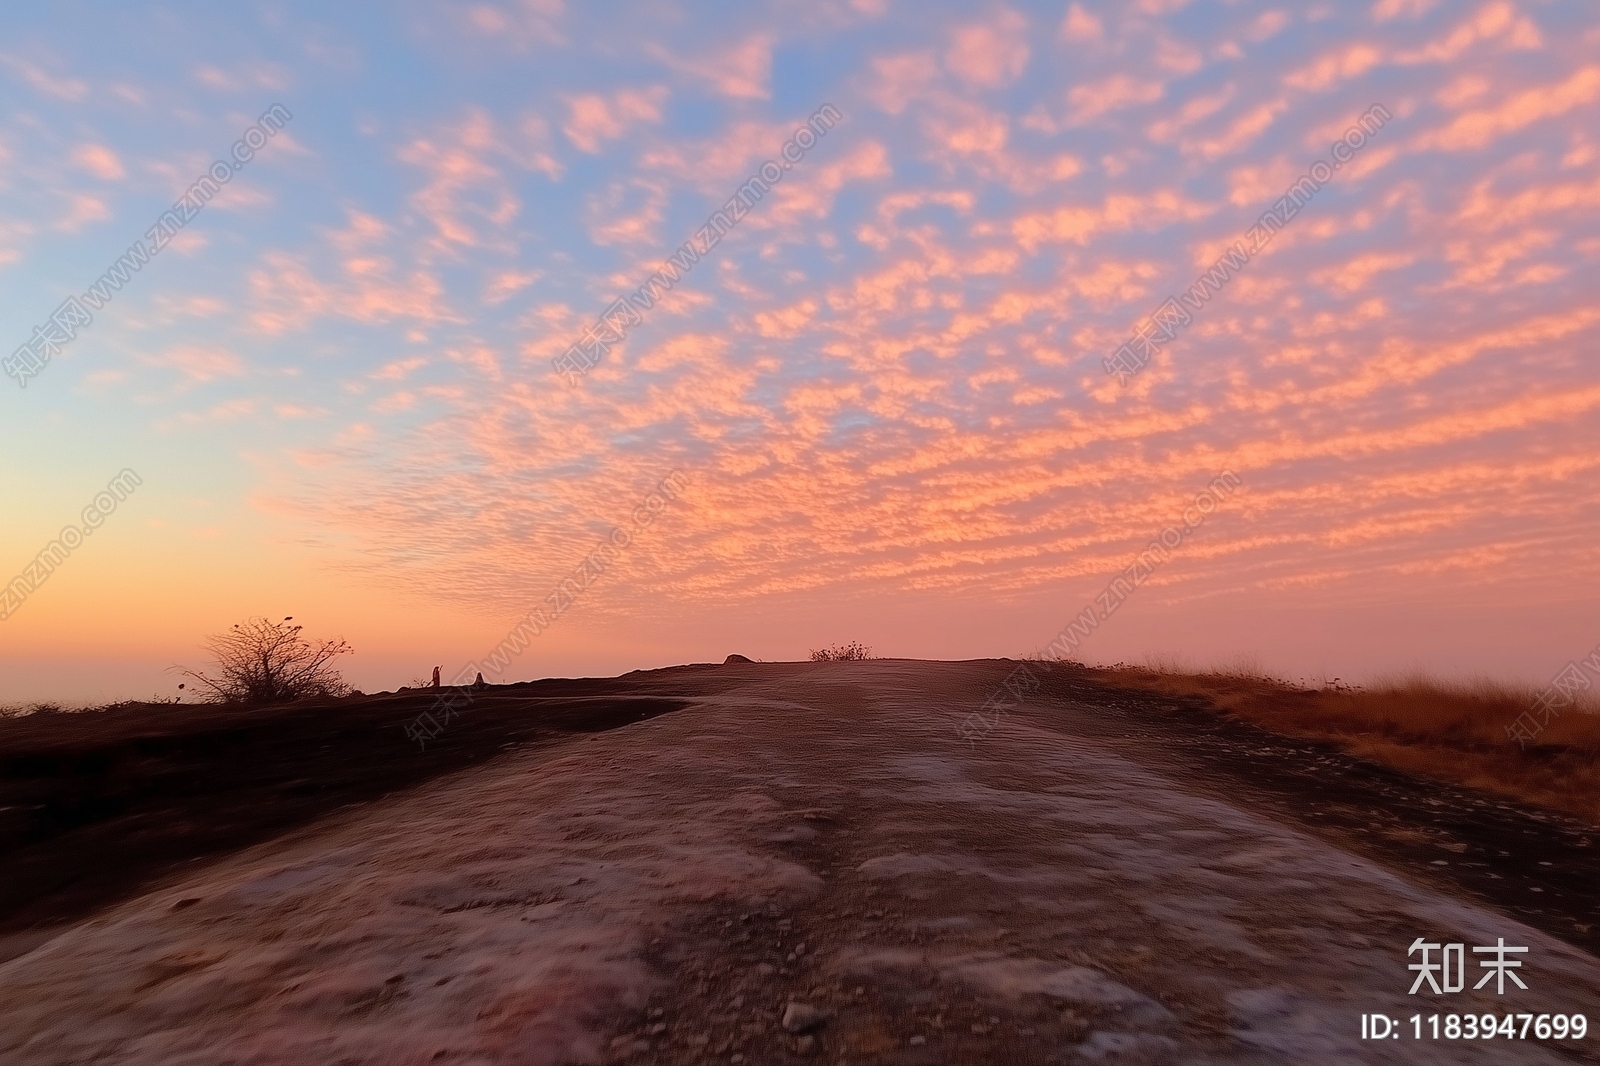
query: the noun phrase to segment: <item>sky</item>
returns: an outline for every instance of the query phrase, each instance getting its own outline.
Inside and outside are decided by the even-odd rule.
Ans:
[[[1582,2],[1416,0],[1280,5],[1239,0],[961,4],[924,0],[768,0],[764,3],[399,2],[7,6],[0,16],[0,357],[49,356],[0,380],[1,701],[175,696],[175,667],[204,665],[203,637],[251,616],[294,617],[310,635],[350,641],[345,677],[370,692],[478,660],[533,609],[561,609],[496,680],[603,674],[739,654],[777,660],[855,639],[888,656],[951,658],[1033,654],[1097,601],[1104,616],[1079,651],[1087,662],[1249,663],[1289,678],[1363,680],[1411,670],[1542,682],[1600,642],[1600,357],[1600,9]],[[1096,598],[1169,529],[1182,542],[1110,598]],[[1239,484],[1202,516],[1190,504],[1226,473]],[[1136,373],[1107,371],[1117,352],[1141,353]]]

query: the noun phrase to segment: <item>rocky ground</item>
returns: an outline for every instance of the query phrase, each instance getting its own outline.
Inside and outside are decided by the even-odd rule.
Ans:
[[[30,898],[31,925],[12,930],[15,957],[0,966],[0,1061],[22,1063],[553,1063],[1597,1062],[1596,1039],[1411,1040],[1413,1013],[1584,1013],[1600,1026],[1600,963],[1590,954],[1595,864],[1587,828],[1419,782],[1206,716],[1188,705],[1104,689],[1064,669],[982,736],[958,731],[1013,664],[875,662],[741,665],[640,673],[573,692],[504,690],[453,748],[413,754],[386,731],[367,745],[367,760],[411,760],[382,771],[341,770],[344,790],[229,853],[201,830],[166,838],[169,865],[97,880],[101,902],[76,914]],[[1408,996],[1407,947],[1419,936],[1438,942],[1526,945],[1526,989]],[[149,814],[147,797],[25,843],[17,853],[58,872],[79,838]],[[1361,1014],[1379,1012],[1404,1021],[1405,1039],[1362,1041]],[[604,731],[577,733],[573,724],[608,699],[662,701],[611,712]],[[539,707],[559,707],[566,730],[541,725]],[[277,774],[301,772],[286,748]]]

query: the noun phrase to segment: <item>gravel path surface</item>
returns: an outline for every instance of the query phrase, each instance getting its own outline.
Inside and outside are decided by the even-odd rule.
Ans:
[[[347,809],[239,853],[206,863],[167,887],[108,909],[0,967],[0,1060],[9,1063],[544,1063],[1541,1062],[1600,1061],[1597,1040],[1412,1040],[1411,1014],[1585,1013],[1600,1028],[1600,961],[1441,882],[1397,875],[1381,858],[1300,828],[1257,794],[1196,780],[1206,763],[1123,729],[1132,712],[1048,689],[974,743],[956,731],[1011,666],[879,661],[814,667],[753,665],[659,675],[657,694],[693,696],[687,709],[551,746],[518,749],[370,805]],[[1469,990],[1448,996],[1408,996],[1407,948],[1417,937],[1468,944]],[[1471,992],[1474,945],[1525,945],[1524,990]],[[1362,1042],[1360,1015],[1377,1012],[1402,1020],[1405,1038]]]

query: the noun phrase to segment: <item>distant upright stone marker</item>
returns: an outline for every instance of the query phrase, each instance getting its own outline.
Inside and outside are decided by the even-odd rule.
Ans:
[[[737,664],[748,664],[754,662],[749,658],[735,653],[729,655],[724,661],[724,665]]]
[[[439,688],[441,685],[441,667],[435,666],[433,670],[432,683],[432,688]]]

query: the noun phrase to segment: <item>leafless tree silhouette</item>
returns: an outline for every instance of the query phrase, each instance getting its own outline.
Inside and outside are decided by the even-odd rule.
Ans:
[[[260,616],[231,627],[227,632],[208,637],[205,645],[216,663],[215,675],[189,670],[180,671],[195,682],[195,687],[212,701],[232,703],[285,702],[313,696],[342,695],[351,691],[333,665],[337,658],[354,650],[342,639],[313,643],[301,637],[301,625],[290,625],[292,615],[277,623]]]

